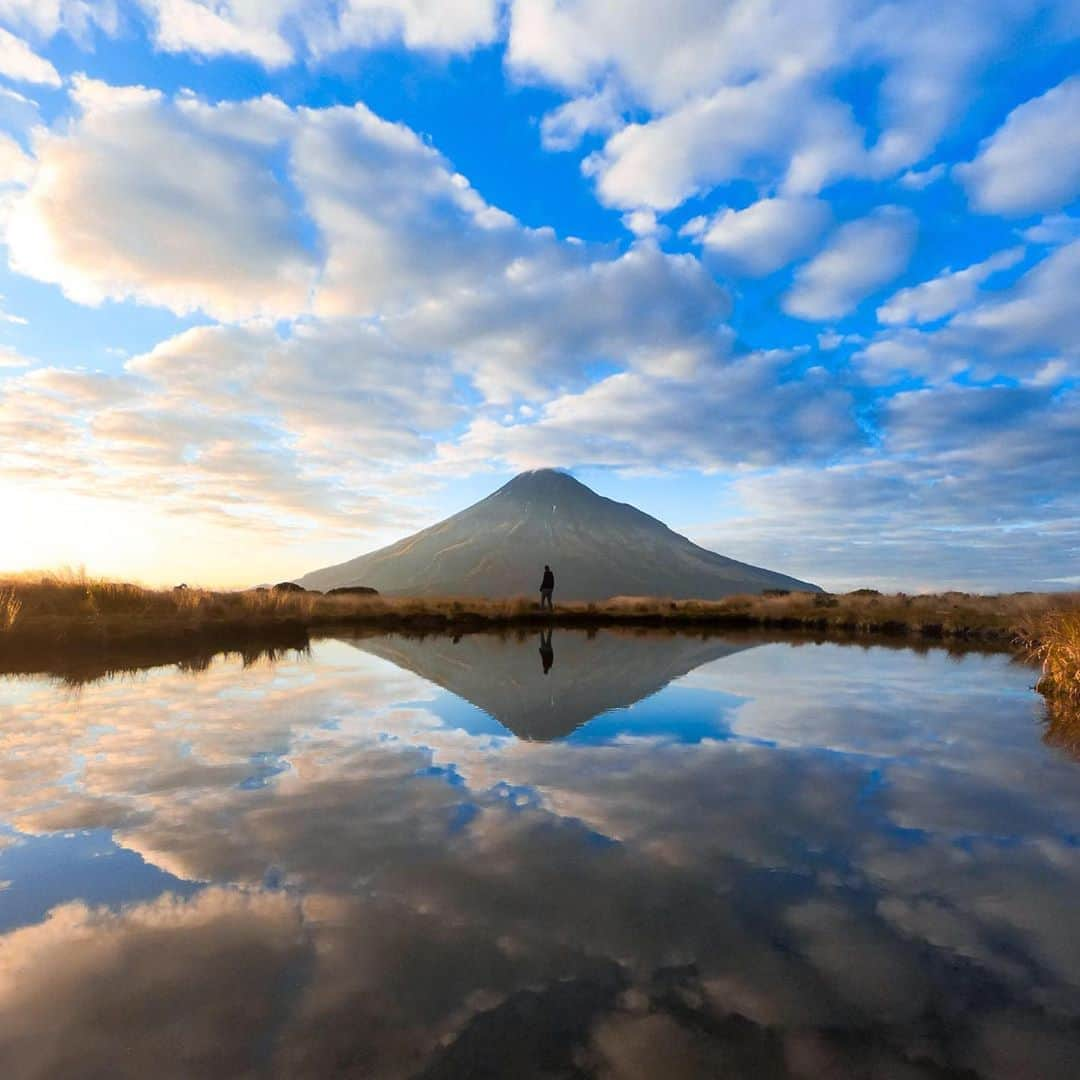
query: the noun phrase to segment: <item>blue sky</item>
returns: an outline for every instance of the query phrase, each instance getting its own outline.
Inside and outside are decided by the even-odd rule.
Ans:
[[[932,3],[586,0],[320,0],[248,4],[233,0],[0,0],[0,495],[17,525],[0,542],[4,568],[83,563],[99,573],[232,584],[294,575],[394,539],[472,501],[523,468],[557,465],[725,553],[839,588],[1063,588],[1079,580],[1080,504],[1080,228],[1080,7],[1075,3]]]

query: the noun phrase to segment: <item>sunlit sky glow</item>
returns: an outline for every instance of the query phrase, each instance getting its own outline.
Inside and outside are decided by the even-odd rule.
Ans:
[[[774,2],[742,0],[0,0],[0,570],[85,563],[90,571],[158,583],[244,584],[297,575],[390,541],[474,501],[524,467],[559,466],[721,552],[838,588],[1075,588],[1080,521],[1080,3],[1000,0]]]

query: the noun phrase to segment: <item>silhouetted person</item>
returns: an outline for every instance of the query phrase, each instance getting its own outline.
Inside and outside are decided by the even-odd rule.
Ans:
[[[543,672],[546,676],[553,665],[554,655],[551,639],[552,635],[552,631],[540,631],[540,642],[539,651],[542,662]]]
[[[542,610],[546,608],[553,611],[553,605],[552,596],[555,585],[555,578],[550,566],[545,565],[544,572],[540,588],[540,594],[541,598],[540,605]]]

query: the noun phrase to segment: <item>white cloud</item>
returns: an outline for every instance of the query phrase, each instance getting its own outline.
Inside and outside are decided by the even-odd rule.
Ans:
[[[204,327],[186,331],[127,363],[129,372],[154,381],[158,389],[144,408],[211,413],[225,421],[242,399],[247,413],[263,418],[268,425],[262,442],[281,451],[287,446],[302,455],[304,475],[312,488],[335,485],[338,478],[418,463],[434,449],[427,432],[449,428],[462,418],[447,363],[403,352],[374,327],[360,320],[299,324],[288,338],[262,327]],[[300,478],[283,470],[275,482],[293,484]],[[333,497],[348,499],[344,487]]]
[[[934,279],[901,290],[878,308],[877,315],[880,322],[889,324],[933,322],[968,305],[978,296],[979,286],[994,274],[1012,267],[1023,259],[1025,252],[1023,246],[996,253],[986,260],[958,271],[947,270]]]
[[[646,239],[625,251],[560,240],[550,229],[529,229],[484,199],[423,137],[364,108],[293,109],[274,99],[218,105],[78,80],[79,115],[37,134],[30,158],[14,140],[0,140],[0,166],[19,187],[8,231],[16,266],[89,303],[124,297],[228,320],[298,319],[280,334],[261,324],[209,328],[165,342],[114,383],[11,373],[4,422],[21,469],[121,492],[137,484],[174,507],[208,515],[248,515],[279,529],[298,522],[329,529],[355,512],[384,522],[395,513],[386,492],[465,465],[595,462],[627,469],[777,467],[866,451],[849,391],[906,370],[936,383],[961,371],[1002,374],[1057,392],[1076,371],[1075,257],[1062,255],[980,302],[977,286],[1018,257],[1014,251],[901,291],[880,306],[882,320],[897,324],[957,316],[941,331],[892,330],[871,342],[839,376],[804,370],[808,356],[730,359],[727,294],[692,255],[669,256]],[[747,3],[645,5],[636,24],[624,7],[585,0],[557,5],[527,1],[517,6],[562,28],[512,69],[569,87],[571,100],[544,119],[541,132],[548,148],[570,147],[586,132],[611,134],[590,164],[601,195],[640,237],[664,235],[658,214],[729,179],[756,193],[751,206],[695,219],[685,233],[742,274],[765,274],[810,253],[830,218],[818,190],[844,175],[880,178],[928,157],[920,150],[963,94],[970,56],[943,39],[949,86],[918,89],[930,72],[865,40],[853,51],[838,3],[787,16],[804,39],[780,50],[767,34],[773,14]],[[816,321],[839,319],[903,270],[914,242],[915,220],[907,211],[890,207],[836,229],[822,252],[798,271],[784,310]],[[169,48],[246,53],[274,65],[336,49],[333,22],[281,15],[287,7],[193,4],[205,14],[269,36],[241,40],[181,27]],[[353,41],[399,40],[423,48],[485,39],[484,4],[446,9],[354,4]],[[926,122],[878,101],[871,111],[890,136],[873,145],[831,89],[856,56],[882,74],[882,94],[903,105],[929,102]],[[1072,220],[1055,214],[1023,234],[1033,244],[1062,244]],[[831,329],[819,337],[822,350],[863,342]],[[900,178],[905,187],[922,186],[942,172],[937,165]],[[586,10],[604,14],[593,35],[577,40]]]
[[[956,316],[948,327],[946,338],[961,348],[965,347],[987,357],[1038,355],[1056,351],[1080,358],[1080,306],[1076,301],[1077,282],[1080,278],[1080,239],[1051,252],[1045,259],[1030,270],[1008,291]]]
[[[0,20],[20,32],[42,38],[47,38],[64,31],[81,43],[85,42],[91,29],[98,25],[107,32],[114,33],[118,27],[118,15],[115,0],[0,0]]]
[[[24,40],[0,27],[0,75],[17,82],[22,82],[50,86],[60,86],[62,81],[55,67],[47,60],[37,55]]]
[[[834,233],[823,251],[797,271],[792,288],[783,299],[783,309],[796,317],[812,320],[836,319],[850,313],[861,300],[901,273],[908,263],[915,243],[916,222],[911,212],[898,207],[886,206],[863,218],[845,224]]]
[[[715,351],[718,322],[728,311],[727,297],[693,257],[666,255],[646,244],[617,258],[612,251],[558,241],[550,229],[530,230],[483,200],[440,154],[402,125],[388,124],[360,105],[353,108],[302,112],[293,151],[294,179],[323,238],[325,255],[314,311],[325,318],[378,313],[388,334],[410,350],[444,355],[492,401],[503,402],[578,378],[588,362],[601,359],[623,365],[688,369]],[[655,226],[653,218],[638,225]]]
[[[899,179],[899,183],[910,190],[922,190],[943,177],[947,168],[944,163],[940,162],[921,171],[912,169],[904,173]]]
[[[746,0],[718,6],[705,0],[677,0],[660,8],[644,0],[616,3],[611,0],[514,0],[509,5],[507,63],[513,74],[557,85],[573,96],[544,119],[540,132],[547,147],[567,150],[587,132],[614,132],[603,151],[586,162],[603,201],[620,208],[665,210],[734,177],[758,182],[764,194],[811,195],[843,175],[887,175],[924,157],[960,107],[977,72],[999,43],[1033,14],[960,2],[945,13],[925,0],[902,6],[841,0],[795,9]],[[240,0],[137,0],[151,16],[158,48],[207,55],[248,55],[272,68],[341,51],[399,41],[408,48],[463,52],[495,40],[500,32],[500,0],[319,0],[273,0],[257,5]],[[93,23],[116,30],[115,6],[75,0],[3,0],[0,16],[43,37],[62,29],[84,35]],[[874,145],[833,91],[837,75],[877,65],[883,73],[874,103],[882,131]],[[905,182],[921,185],[937,175],[937,166],[922,173],[908,172]],[[647,116],[619,131],[622,118]]]
[[[645,209],[638,209],[624,214],[622,220],[627,229],[639,238],[662,236],[666,231],[664,227],[659,224],[656,215],[653,211]]]
[[[261,0],[257,5],[241,0],[138,0],[154,20],[156,45],[167,52],[191,52],[205,56],[234,55],[249,56],[270,68],[285,67],[305,55],[315,59],[352,47],[368,48],[399,41],[408,48],[449,52],[466,51],[494,39],[498,26],[496,0],[320,0]]]
[[[1040,222],[1022,231],[1021,236],[1030,243],[1058,246],[1068,242],[1080,236],[1080,217],[1072,217],[1066,214],[1056,214],[1044,217]]]
[[[0,345],[0,369],[13,369],[24,368],[32,365],[33,361],[26,357],[10,346]]]
[[[815,101],[802,82],[780,77],[724,88],[708,96],[696,98],[672,112],[648,122],[631,124],[612,135],[603,148],[585,161],[586,172],[595,178],[598,195],[605,204],[628,209],[642,205],[665,212],[718,184],[760,171],[763,180],[779,170],[785,195],[815,194],[828,181],[857,169],[863,158],[861,137],[846,106],[834,101]]]
[[[820,351],[832,351],[846,344],[860,344],[865,342],[865,338],[858,334],[842,334],[830,329],[817,334],[817,344]]]
[[[514,397],[544,398],[553,390],[577,389],[586,383],[588,366],[599,361],[667,378],[688,379],[727,350],[729,334],[720,323],[729,311],[729,298],[694,257],[665,255],[653,243],[642,243],[616,259],[592,258],[586,249],[551,249],[541,257],[518,259],[482,289],[426,303],[388,324],[389,331],[416,351],[449,353],[460,372],[468,374],[489,403],[509,403]]]
[[[33,167],[33,161],[13,138],[0,131],[0,186],[12,184],[19,185],[25,184],[32,177]]]
[[[854,357],[864,377],[873,382],[886,382],[901,373],[916,374],[937,383],[964,371],[983,381],[1003,375],[1042,385],[1058,385],[1080,372],[1080,310],[1075,302],[1075,282],[1080,271],[1080,240],[1052,251],[1007,289],[994,291],[959,311],[940,330],[924,331],[908,327],[887,330]],[[917,294],[917,301],[933,304],[940,298],[933,294]],[[955,287],[953,281],[945,278],[946,294]],[[958,290],[967,294],[970,286],[962,281]],[[913,312],[912,303],[906,303],[905,313]]]
[[[952,170],[965,187],[973,206],[982,212],[1018,215],[1059,209],[1080,193],[1080,76],[1074,76],[1042,95],[1015,108],[996,132],[981,143],[977,156],[969,163],[957,166]]]
[[[358,0],[346,0],[339,17],[335,38],[345,42],[366,45],[399,38],[409,48],[454,51],[464,51],[494,40],[498,27],[498,0]]]
[[[291,111],[274,98],[211,106],[187,95],[174,102],[142,88],[114,88],[82,79],[76,89],[83,113],[67,128],[39,134],[30,188],[15,204],[8,230],[14,265],[25,273],[61,284],[69,296],[88,303],[127,295],[182,311],[200,308],[228,321],[259,314],[282,319],[309,311],[327,320],[378,316],[388,347],[441,357],[494,403],[579,385],[592,361],[683,376],[724,349],[728,297],[696,259],[643,244],[626,253],[558,240],[550,229],[529,230],[479,196],[436,150],[403,125],[385,122],[363,106]],[[313,224],[318,232],[310,252],[296,238]],[[290,163],[281,172],[271,169],[271,154]]]
[[[551,0],[519,0],[513,5],[507,59],[512,71],[525,78],[552,83],[574,95],[570,104],[589,112],[597,84],[636,120],[612,135],[603,150],[585,161],[604,203],[626,209],[644,206],[663,211],[730,179],[745,177],[763,185],[778,186],[788,195],[813,194],[832,179],[861,170],[865,164],[864,137],[847,108],[823,87],[826,73],[848,62],[846,39],[853,14],[846,0],[799,8],[782,8],[741,0],[722,6],[702,0],[679,0],[661,7],[639,0],[630,3],[590,0],[558,5]]]
[[[318,314],[333,316],[407,307],[477,287],[485,278],[503,273],[517,257],[554,246],[552,233],[525,231],[507,214],[485,202],[443,157],[406,127],[381,120],[362,105],[350,109],[303,110],[292,154],[296,182],[303,192],[308,210],[323,235],[327,253],[316,304]]]
[[[550,399],[535,421],[507,426],[485,418],[474,421],[458,444],[442,447],[441,458],[447,467],[489,468],[494,461],[515,469],[536,468],[555,461],[571,465],[597,465],[635,469],[718,469],[821,457],[860,445],[863,437],[854,420],[850,397],[819,370],[801,379],[778,383],[778,376],[791,360],[789,353],[755,353],[698,371],[688,380],[636,372],[615,374],[579,392]]]
[[[781,9],[742,0],[721,6],[706,0],[675,0],[660,7],[646,0],[516,0],[511,11],[507,63],[523,77],[539,78],[571,90],[587,89],[606,73],[614,71],[633,98],[655,112],[666,111],[694,97],[768,73],[785,70],[794,76],[826,69],[832,61],[837,47],[836,29],[845,4],[832,2],[818,8]]]
[[[854,65],[859,58],[881,65],[882,78],[876,106],[882,129],[869,154],[872,174],[889,175],[924,158],[973,94],[977,73],[1015,25],[1032,16],[1018,7],[1014,9],[968,0],[943,6],[933,0],[909,0],[904,4],[884,3],[861,5],[851,12],[849,51],[843,62]]]
[[[207,525],[256,526],[272,543],[318,527],[321,537],[350,525],[372,531],[419,524],[400,509],[400,495],[422,483],[423,463],[435,454],[432,434],[461,422],[462,414],[448,364],[403,353],[365,322],[297,326],[287,338],[266,327],[201,327],[184,332],[132,361],[120,375],[49,368],[8,376],[0,392],[0,450],[7,476],[50,490],[121,500],[133,490],[162,511],[179,511]],[[11,363],[22,365],[25,359],[11,353]]]
[[[159,93],[141,88],[114,88],[82,78],[76,80],[73,93],[80,112],[67,129],[36,131],[33,148],[36,166],[26,193],[13,202],[7,226],[11,264],[18,272],[60,285],[71,299],[90,304],[128,297],[186,312],[199,308],[228,319],[256,314],[290,315],[306,309],[314,271],[313,259],[302,243],[285,195],[258,146],[241,138],[225,138],[204,128],[197,113],[169,103]],[[267,128],[281,121],[281,105],[263,101],[241,107]]]
[[[38,102],[8,87],[0,86],[0,127],[10,134],[28,133],[40,120]]]
[[[1066,449],[1080,444],[1076,395],[1056,396],[1050,389],[943,387],[898,396],[879,421],[888,453],[856,458],[823,469],[815,464],[742,474],[732,481],[744,513],[725,527],[729,554],[774,565],[788,564],[795,573],[808,549],[814,553],[804,572],[846,589],[869,583],[881,588],[964,588],[983,591],[1035,588],[1062,574],[1062,551],[1080,544],[1080,505],[1073,493],[1080,490],[1079,455]]]
[[[872,384],[888,384],[902,374],[919,376],[934,382],[941,382],[967,369],[969,365],[969,358],[957,356],[944,348],[938,347],[932,335],[913,330],[904,329],[879,336],[851,357],[863,379]]]
[[[726,209],[701,226],[700,241],[708,251],[721,255],[739,271],[756,276],[771,273],[807,252],[813,245],[827,226],[831,216],[828,204],[820,200],[771,198],[761,200],[741,210]]]
[[[255,5],[227,0],[224,4],[202,0],[140,0],[155,21],[155,44],[165,52],[191,51],[206,56],[229,55],[249,55],[269,67],[280,67],[293,60],[293,49],[278,28],[284,15],[296,10],[298,6],[289,0],[272,0]]]
[[[150,19],[155,47],[166,52],[185,52],[207,57],[247,56],[269,68],[281,68],[304,58],[313,60],[354,47],[369,48],[399,41],[408,48],[441,52],[467,51],[493,41],[499,30],[500,0],[258,0],[132,0]],[[42,40],[64,31],[85,44],[94,26],[114,35],[121,25],[117,5],[111,0],[0,0],[0,21]]]
[[[595,133],[609,133],[622,125],[621,112],[616,94],[610,88],[605,88],[590,96],[575,98],[545,115],[541,124],[541,137],[544,148],[558,151],[574,149],[585,135]]]
[[[903,5],[844,0],[797,6],[738,0],[723,5],[703,0],[678,0],[659,6],[644,0],[518,0],[512,5],[507,63],[517,77],[554,85],[572,98],[551,117],[556,131],[568,115],[569,129],[556,146],[572,145],[583,124],[575,122],[578,110],[588,117],[598,108],[597,87],[618,101],[624,116],[635,121],[613,134],[604,150],[585,161],[603,202],[628,210],[640,205],[663,211],[732,178],[750,179],[763,193],[812,194],[843,176],[887,177],[924,159],[971,94],[978,75],[994,52],[1037,15],[1021,6],[989,6],[964,0],[947,8],[926,0]],[[869,101],[880,134],[873,142],[834,92],[838,77],[870,68],[881,73]],[[909,186],[926,185],[942,173],[937,167],[906,175]],[[605,101],[602,126],[614,124]]]
[[[647,241],[626,252],[560,241],[550,229],[530,230],[483,200],[440,154],[403,125],[387,123],[363,107],[292,111],[272,98],[218,105],[82,80],[75,85],[82,112],[67,126],[37,136],[34,172],[8,229],[17,264],[86,301],[130,295],[179,310],[200,307],[223,319],[302,314],[286,333],[260,323],[197,328],[165,342],[110,381],[82,374],[8,378],[0,414],[0,449],[13,476],[107,498],[137,488],[156,504],[215,523],[255,522],[276,535],[317,525],[324,530],[356,518],[376,528],[402,518],[390,494],[423,482],[439,446],[464,421],[463,395],[475,418],[586,388],[595,362],[627,370],[658,387],[694,376],[726,352],[728,296],[694,256],[666,254]],[[303,291],[274,293],[274,284],[299,250],[306,276]],[[313,256],[280,240],[298,233],[298,205],[316,229]]]

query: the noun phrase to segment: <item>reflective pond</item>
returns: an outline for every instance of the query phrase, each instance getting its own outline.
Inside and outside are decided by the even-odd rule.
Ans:
[[[167,667],[83,684],[38,676],[0,679],[0,1074],[6,1077],[661,1077],[944,1077],[1047,1078],[1080,1076],[1080,766],[1046,741],[1031,670],[999,655],[722,638],[555,631],[551,635],[329,639],[270,663],[220,656],[199,672]]]

